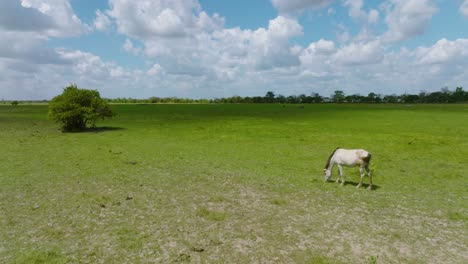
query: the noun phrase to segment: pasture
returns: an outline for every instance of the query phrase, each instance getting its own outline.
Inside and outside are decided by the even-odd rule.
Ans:
[[[47,120],[47,105],[0,105],[0,263],[334,263],[468,263],[467,203],[468,105],[284,105],[173,105],[162,105],[111,105],[117,114],[115,118],[97,123],[100,129],[79,133],[60,133],[58,125]],[[338,146],[345,148],[364,148],[372,153],[371,167],[375,190],[355,189],[360,174],[358,168],[344,168],[347,185],[324,181],[323,168],[330,153]],[[332,179],[338,176],[335,166]]]

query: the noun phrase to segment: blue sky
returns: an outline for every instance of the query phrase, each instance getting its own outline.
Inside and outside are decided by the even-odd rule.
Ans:
[[[63,0],[0,0],[0,37],[4,40],[0,44],[0,99],[48,99],[60,93],[67,84],[74,83],[80,87],[99,90],[102,96],[144,98],[152,96],[171,96],[197,98],[211,98],[237,95],[246,96],[263,95],[270,90],[282,95],[319,93],[326,96],[339,89],[348,94],[376,92],[383,95],[408,92],[433,91],[446,87],[453,89],[458,86],[468,87],[468,0],[387,0],[375,1],[353,0],[259,0],[255,1],[183,0],[115,0],[103,1]]]

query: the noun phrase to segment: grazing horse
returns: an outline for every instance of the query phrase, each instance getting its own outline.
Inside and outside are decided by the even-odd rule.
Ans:
[[[344,185],[345,179],[343,174],[343,170],[342,166],[352,167],[359,166],[361,179],[357,187],[358,188],[362,185],[363,179],[365,175],[363,170],[365,169],[369,178],[370,184],[368,188],[372,190],[372,177],[370,172],[369,165],[371,158],[371,154],[365,150],[361,149],[347,149],[337,148],[329,157],[326,164],[324,169],[325,175],[325,180],[328,181],[330,180],[332,169],[335,164],[338,166],[339,172],[339,177],[335,182],[339,182],[341,178],[341,185]]]

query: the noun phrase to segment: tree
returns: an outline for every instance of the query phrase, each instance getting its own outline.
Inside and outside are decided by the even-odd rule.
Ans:
[[[468,101],[468,92],[465,92],[463,89],[463,87],[456,87],[455,91],[451,94],[451,101],[454,102],[464,102]]]
[[[367,98],[367,102],[370,103],[375,103],[377,100],[377,96],[378,98],[377,94],[376,94],[372,92],[368,94]]]
[[[279,103],[286,103],[287,100],[285,96],[280,94],[280,96],[279,94],[276,98],[276,101]]]
[[[314,103],[320,103],[324,101],[323,97],[321,96],[317,93],[312,93],[311,96],[314,99],[312,99]]]
[[[403,102],[409,104],[414,103],[418,103],[420,99],[419,95],[405,94],[401,96],[402,103]]]
[[[399,101],[399,96],[395,94],[391,95],[387,95],[385,97],[384,95],[383,102],[388,103],[398,103]]]
[[[15,100],[11,102],[11,105],[14,107],[18,106],[19,102],[16,100]]]
[[[340,103],[344,102],[345,98],[345,96],[344,92],[340,90],[336,90],[332,96],[332,101],[335,103]]]
[[[268,103],[274,103],[275,101],[275,96],[274,92],[270,91],[268,91],[265,96],[265,101]]]
[[[105,119],[113,116],[114,114],[105,100],[101,98],[99,92],[95,90],[80,89],[75,85],[70,85],[65,88],[62,94],[53,98],[49,104],[49,118],[61,124],[62,131],[65,132],[84,130],[89,125],[95,128],[95,122],[99,119]]]
[[[352,103],[361,103],[365,102],[366,97],[362,96],[358,94],[352,94],[354,95],[349,95],[345,97],[345,101],[349,103],[349,102]]]

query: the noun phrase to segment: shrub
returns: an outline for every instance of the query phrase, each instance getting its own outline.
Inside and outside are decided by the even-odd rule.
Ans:
[[[67,132],[84,130],[89,125],[95,128],[95,122],[99,119],[103,119],[114,116],[114,114],[107,103],[101,98],[99,92],[95,90],[80,89],[75,85],[70,85],[64,89],[63,93],[53,98],[49,104],[49,118],[61,124],[62,131]]]

